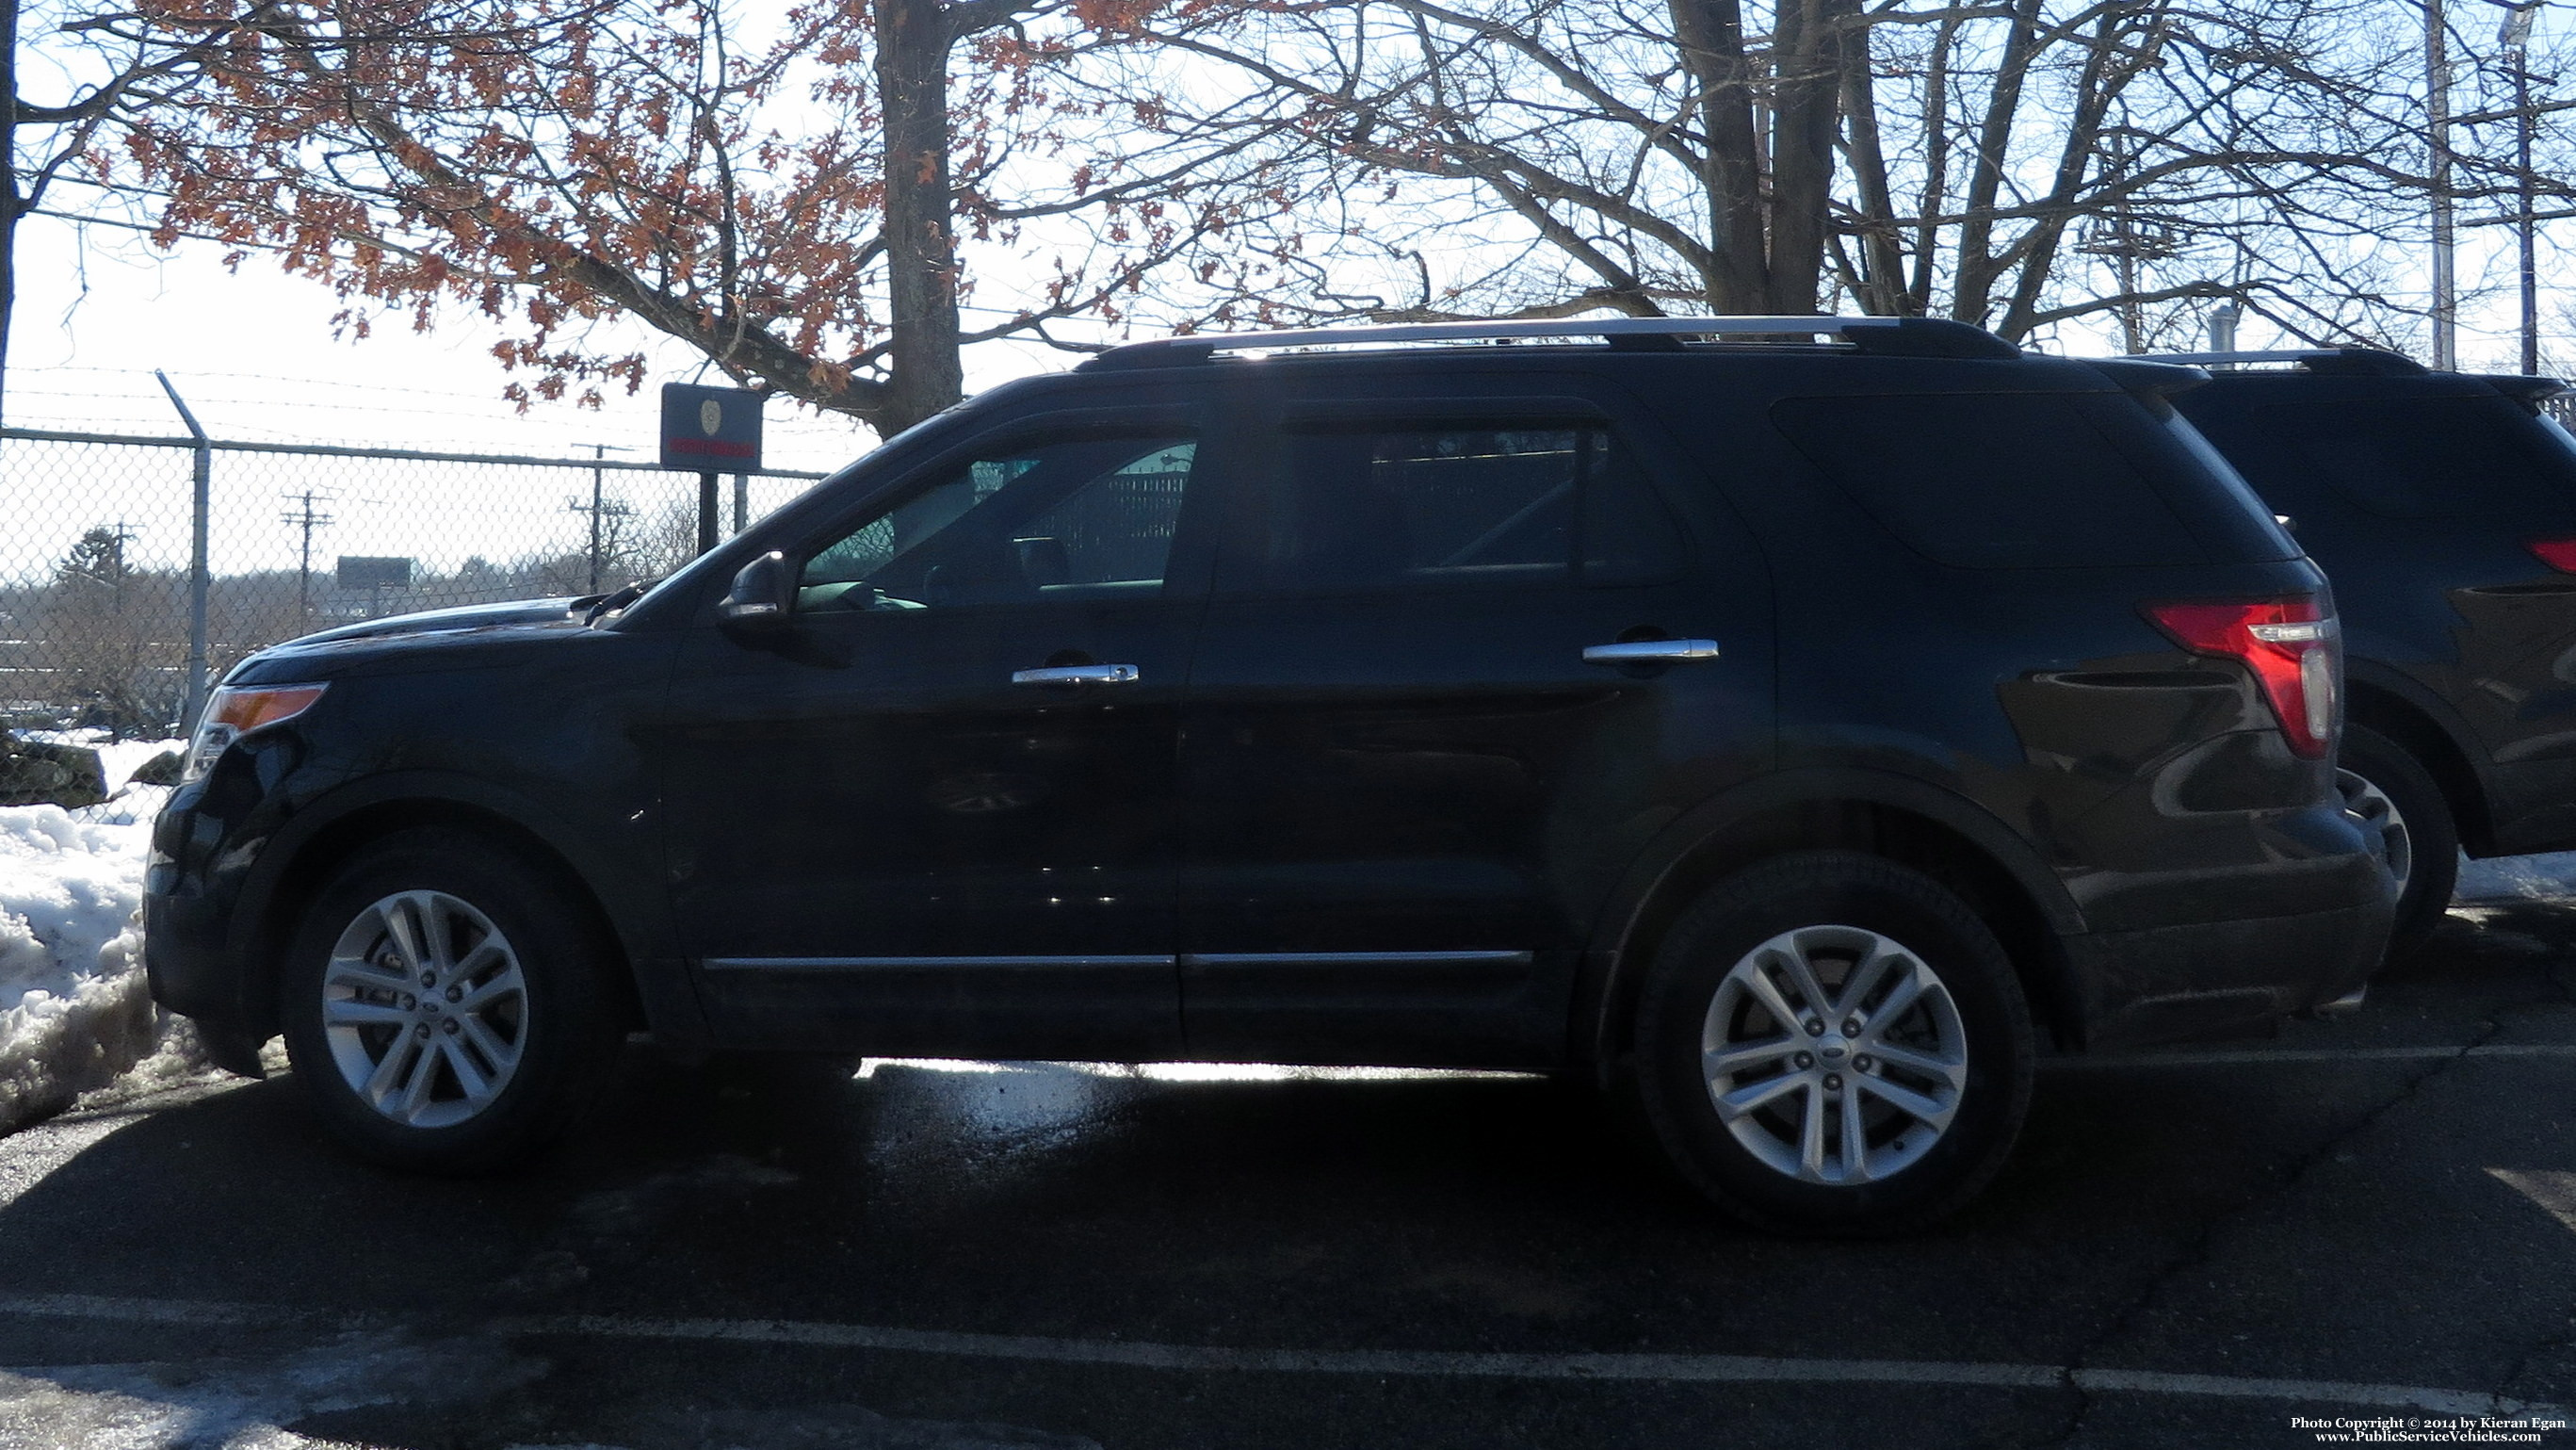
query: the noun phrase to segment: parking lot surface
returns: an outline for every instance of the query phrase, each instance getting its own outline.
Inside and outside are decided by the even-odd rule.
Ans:
[[[325,1147],[284,1082],[204,1084],[91,1106],[0,1141],[0,1446],[774,1447],[2250,1446],[2318,1443],[2313,1421],[2569,1420],[2576,1378],[2576,902],[2461,907],[2423,960],[2382,981],[2362,1015],[2253,1041],[2046,1067],[2023,1144],[1995,1188],[1932,1236],[1884,1243],[1788,1242],[1726,1226],[1552,1083],[1509,1076],[942,1063],[641,1065],[582,1139],[520,1177],[468,1182],[398,1179]],[[2575,1429],[2520,1442],[2576,1446]]]

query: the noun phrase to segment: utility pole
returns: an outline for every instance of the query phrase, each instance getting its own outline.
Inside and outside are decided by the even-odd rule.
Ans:
[[[2515,98],[2517,207],[2521,357],[2521,372],[2528,377],[2539,373],[2536,255],[2535,177],[2533,167],[2534,120],[2527,48],[2536,13],[2545,0],[2530,0],[2517,4],[2507,0],[2508,12],[2498,36],[2511,64]]]
[[[299,562],[299,607],[301,620],[308,626],[311,620],[310,591],[313,535],[316,528],[330,524],[333,516],[316,511],[317,501],[328,502],[331,495],[308,489],[300,492],[290,492],[282,496],[299,503],[298,509],[281,515],[282,522],[301,527],[301,540]]]
[[[2456,303],[2453,265],[2455,245],[2449,133],[2449,93],[2451,81],[2443,0],[2425,0],[2424,8],[2429,166],[2432,195],[2432,296],[2433,368],[2447,371],[2456,369]]]
[[[625,517],[632,513],[631,507],[622,502],[611,502],[604,499],[603,469],[594,466],[592,473],[593,486],[590,498],[586,503],[577,497],[567,505],[570,511],[589,514],[588,579],[586,594],[601,593],[604,567],[602,520],[607,517]],[[595,458],[601,460],[613,445],[594,444]]]
[[[2159,220],[2138,218],[2124,186],[2106,215],[2093,217],[2080,229],[2076,246],[2078,251],[2112,259],[2120,295],[2118,311],[2124,353],[2136,354],[2145,350],[2144,311],[2138,299],[2141,282],[2141,262],[2171,258],[2179,250],[2172,229]],[[2124,107],[2119,124],[2106,128],[2100,141],[2104,180],[2116,182],[2126,177],[2138,157],[2138,133],[2128,125]]]

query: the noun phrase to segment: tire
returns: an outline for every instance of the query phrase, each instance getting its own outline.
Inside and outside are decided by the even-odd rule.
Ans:
[[[2336,779],[2348,813],[2379,834],[2384,858],[2402,883],[2390,944],[2382,965],[2404,959],[2422,946],[2442,922],[2456,884],[2459,844],[2456,824],[2446,797],[2425,767],[2400,743],[2365,726],[2347,725],[2342,742]]]
[[[1775,1232],[1846,1236],[1898,1234],[1925,1228],[1981,1191],[2007,1158],[2029,1108],[2034,1070],[2034,1034],[2025,995],[2002,944],[1963,901],[1927,876],[1879,858],[1844,850],[1790,854],[1750,868],[1712,887],[1675,922],[1654,954],[1636,1006],[1631,1070],[1636,1103],[1670,1162],[1712,1204],[1740,1221]],[[1703,1063],[1734,1042],[1732,1065],[1712,1075]],[[1721,1090],[1744,1106],[1730,1119],[1718,1105]],[[1831,1004],[1831,1013],[1805,1012],[1811,994]],[[1822,1107],[1812,1151],[1804,1126]]]
[[[516,1165],[569,1128],[595,1101],[621,1052],[626,1021],[613,952],[555,884],[561,875],[483,836],[443,829],[406,832],[366,845],[316,894],[294,934],[279,986],[284,1035],[299,1089],[332,1134],[365,1158],[399,1169],[442,1174],[484,1174]]]

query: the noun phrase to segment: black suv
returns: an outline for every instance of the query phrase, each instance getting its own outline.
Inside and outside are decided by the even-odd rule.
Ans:
[[[1631,1106],[1700,1191],[1755,1223],[1827,1231],[1910,1226],[1965,1199],[2000,1165],[2025,1114],[2039,1039],[2072,1049],[2236,1031],[2352,994],[2383,949],[2393,892],[2375,848],[2333,790],[2338,648],[2325,580],[2164,400],[2194,369],[2030,358],[1980,330],[1933,320],[1791,318],[1442,326],[1151,341],[998,389],[901,436],[641,596],[455,611],[339,629],[264,652],[230,675],[155,834],[147,941],[154,991],[237,1063],[282,1030],[301,1085],[339,1133],[383,1161],[460,1170],[506,1162],[569,1118],[633,1029],[682,1054],[738,1048],[1001,1058],[1395,1064],[1556,1071],[1597,1081]]]
[[[2176,396],[2176,405],[2294,527],[2296,538],[2333,581],[2346,637],[2350,716],[2339,759],[2351,806],[2385,834],[2389,864],[2402,885],[2393,949],[2401,953],[2432,933],[2451,897],[2460,849],[2475,857],[2576,848],[2576,444],[2539,406],[2563,387],[2553,379],[2436,374],[2400,355],[2364,350],[2193,355],[2220,367],[2210,384]]]

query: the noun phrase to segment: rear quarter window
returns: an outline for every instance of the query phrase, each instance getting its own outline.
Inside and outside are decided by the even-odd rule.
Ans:
[[[2502,522],[2562,520],[2576,511],[2576,456],[2522,407],[2502,397],[2306,401],[2267,405],[2210,421],[2203,429],[2258,488],[2292,494],[2324,490],[2356,508],[2384,519],[2409,521],[2486,518]]]
[[[1908,547],[1940,564],[1969,568],[2171,566],[2284,560],[2298,553],[2247,489],[2218,463],[2196,452],[2144,404],[2124,393],[1978,393],[1787,398],[1773,407],[1774,424],[1839,488]]]

